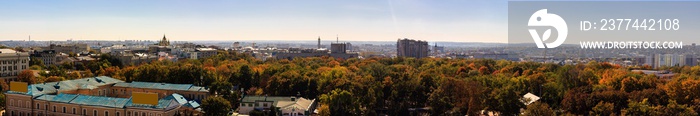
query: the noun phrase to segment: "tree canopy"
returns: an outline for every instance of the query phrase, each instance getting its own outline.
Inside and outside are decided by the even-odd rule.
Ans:
[[[656,76],[630,71],[636,67],[622,67],[611,63],[593,61],[574,65],[564,65],[544,63],[481,59],[411,58],[400,57],[396,58],[337,59],[330,57],[317,57],[286,59],[275,59],[259,60],[246,53],[220,51],[218,55],[202,59],[186,59],[175,62],[167,61],[159,61],[131,66],[119,66],[108,60],[101,60],[86,64],[86,69],[95,75],[106,75],[129,82],[134,81],[177,83],[188,83],[208,87],[212,93],[221,97],[209,98],[203,103],[210,106],[227,104],[235,106],[241,95],[296,96],[298,92],[302,97],[321,100],[319,110],[325,115],[411,115],[423,112],[415,109],[426,109],[428,113],[435,115],[476,115],[486,112],[500,113],[502,115],[520,115],[522,109],[531,109],[535,111],[548,113],[552,110],[562,114],[587,115],[594,113],[617,114],[632,114],[650,109],[661,112],[680,111],[689,114],[695,114],[700,108],[700,66],[665,67],[677,74],[670,79],[661,79]],[[529,106],[522,103],[522,96],[530,92],[540,98],[535,106]],[[57,75],[72,78],[85,77],[70,73]]]

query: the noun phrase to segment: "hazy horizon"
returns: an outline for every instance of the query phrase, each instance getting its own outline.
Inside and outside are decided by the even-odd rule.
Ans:
[[[31,34],[31,40],[48,41],[83,40],[160,40],[164,34],[172,41],[224,41],[247,40],[316,40],[319,36],[325,40],[336,40],[336,35],[343,41],[394,41],[399,38],[408,38],[429,41],[507,43],[507,1],[462,1],[458,0],[440,1],[420,1],[416,0],[400,1],[373,1],[369,0],[353,1],[197,1],[168,1],[164,0],[142,1],[68,1],[60,0],[58,1],[0,1],[0,40],[27,40]]]

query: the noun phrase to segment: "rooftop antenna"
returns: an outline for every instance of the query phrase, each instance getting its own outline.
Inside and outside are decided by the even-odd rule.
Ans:
[[[338,37],[339,38],[337,33],[336,37],[336,41],[337,39],[336,43],[340,42],[339,41]]]

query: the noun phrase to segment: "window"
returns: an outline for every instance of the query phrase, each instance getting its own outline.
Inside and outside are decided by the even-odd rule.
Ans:
[[[107,111],[105,111],[104,114],[104,116],[109,116],[109,112]]]
[[[10,99],[10,106],[14,106],[14,100],[12,99]],[[14,114],[14,113],[13,112],[13,114]]]
[[[26,106],[24,107],[31,108],[31,105],[29,101],[26,101]]]
[[[147,116],[145,112],[144,113],[143,111],[141,116]]]
[[[116,112],[115,116],[120,116],[120,112]]]
[[[131,112],[129,111],[127,111],[126,116],[131,116]]]
[[[36,105],[36,109],[39,109],[40,108],[40,104],[38,102]]]
[[[268,107],[267,103],[263,103],[263,107]]]
[[[248,107],[253,107],[253,104],[248,104]]]
[[[93,116],[98,116],[97,110],[93,110]]]
[[[76,114],[76,108],[74,108],[76,107],[72,108],[72,113],[75,114]]]
[[[49,103],[45,104],[45,106],[44,110],[48,110],[48,104]]]
[[[53,112],[56,112],[56,106],[54,104],[53,108]]]
[[[22,104],[22,100],[18,100],[17,103],[18,107],[22,107],[21,102]],[[21,112],[20,114],[22,114]]]
[[[152,114],[151,112],[149,116],[154,116],[153,112]]]
[[[66,106],[62,107],[62,113],[66,113],[66,107],[64,107]]]
[[[83,109],[82,111],[82,115],[88,115],[86,113],[86,109]]]

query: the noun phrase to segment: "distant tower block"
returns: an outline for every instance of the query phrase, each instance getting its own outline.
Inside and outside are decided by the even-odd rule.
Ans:
[[[331,53],[344,53],[342,54],[346,53],[347,47],[347,43],[342,42],[344,43],[339,42],[339,38],[337,36],[336,38],[336,42],[332,43],[331,44]]]
[[[320,49],[321,47],[321,40],[319,35],[318,39],[317,48]]]
[[[429,46],[427,42],[426,41],[416,40],[406,38],[402,39],[399,38],[397,41],[397,56],[402,57],[408,57],[423,58],[428,56],[429,50]]]

